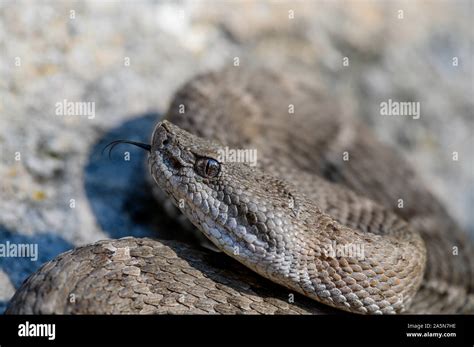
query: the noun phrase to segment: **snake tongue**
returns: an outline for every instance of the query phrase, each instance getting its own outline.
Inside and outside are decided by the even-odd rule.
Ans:
[[[116,146],[123,143],[128,144],[130,144],[146,150],[149,152],[151,151],[151,145],[143,143],[133,141],[125,140],[115,140],[106,145],[103,150],[102,153],[109,147],[110,147],[109,152],[109,159],[111,153],[115,147]]]

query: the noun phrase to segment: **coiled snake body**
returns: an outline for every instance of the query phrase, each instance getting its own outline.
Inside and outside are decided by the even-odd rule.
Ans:
[[[334,100],[313,83],[281,76],[265,70],[244,71],[235,68],[198,76],[178,91],[164,120],[154,130],[150,148],[149,164],[152,176],[160,190],[159,196],[165,194],[213,245],[254,272],[249,271],[232,262],[215,264],[208,253],[174,242],[132,238],[99,242],[61,255],[30,277],[16,293],[8,309],[8,313],[246,313],[319,313],[331,311],[328,307],[361,314],[455,312],[472,312],[474,283],[471,243],[405,162],[391,149],[379,143],[366,127],[337,107]],[[257,154],[255,165],[224,155],[243,148]],[[254,273],[278,284],[274,285]]]

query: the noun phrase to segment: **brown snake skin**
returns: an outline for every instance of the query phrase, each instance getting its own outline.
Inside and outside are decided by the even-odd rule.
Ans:
[[[330,313],[331,309],[297,294],[293,295],[294,302],[289,303],[290,295],[285,289],[266,280],[223,255],[200,251],[180,242],[132,238],[125,238],[117,240],[105,240],[64,253],[46,265],[30,280],[28,291],[22,290],[15,296],[15,309],[10,309],[9,313],[28,314],[34,313],[45,314],[203,314],[232,314],[236,313],[255,314],[307,314]],[[74,273],[74,276],[61,276],[65,273]],[[31,293],[42,293],[35,296]]]
[[[259,274],[290,289],[275,285],[229,260],[229,264],[213,263],[212,256],[225,260],[224,255],[208,255],[179,243],[134,239],[104,241],[62,254],[30,277],[16,293],[6,313],[318,313],[335,312],[320,303],[354,313],[452,313],[473,311],[474,271],[471,242],[419,180],[412,169],[391,149],[378,142],[368,129],[337,107],[337,102],[314,83],[285,77],[263,70],[244,71],[234,68],[197,77],[178,91],[165,118],[174,123],[160,122],[154,131],[150,161],[152,176],[166,194],[182,211],[219,249]],[[256,149],[259,156],[256,169],[244,163],[215,162],[222,145],[237,149]],[[334,241],[342,245],[363,245],[364,258],[321,254],[321,249]],[[289,103],[295,106],[295,113],[289,113]],[[399,199],[403,200],[404,208],[398,208]],[[343,160],[343,153],[349,154],[349,160]]]

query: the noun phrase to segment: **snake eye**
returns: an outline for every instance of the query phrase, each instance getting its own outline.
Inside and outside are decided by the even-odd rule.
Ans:
[[[196,161],[195,166],[195,168],[198,174],[203,177],[208,178],[212,178],[216,177],[219,173],[220,169],[220,163],[217,161],[213,159],[209,158],[200,158]]]

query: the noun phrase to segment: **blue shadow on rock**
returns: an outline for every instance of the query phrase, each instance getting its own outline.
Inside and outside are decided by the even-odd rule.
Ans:
[[[84,174],[85,190],[96,219],[102,230],[111,238],[118,238],[127,236],[144,237],[154,237],[170,238],[165,233],[178,227],[164,214],[162,209],[154,199],[151,190],[150,184],[146,177],[149,173],[146,161],[147,152],[132,145],[120,144],[114,148],[109,159],[108,151],[102,151],[109,142],[120,139],[150,143],[151,135],[155,125],[160,118],[159,114],[151,113],[136,117],[107,132],[94,146],[91,150]]]
[[[160,205],[154,200],[149,182],[145,176],[149,174],[146,162],[146,152],[134,146],[122,144],[114,148],[110,160],[107,151],[102,151],[109,142],[120,139],[149,143],[153,129],[160,116],[155,113],[149,113],[132,119],[105,133],[91,149],[88,157],[88,161],[84,170],[84,182],[86,194],[95,217],[102,230],[111,238],[118,238],[127,236],[144,237],[156,237],[166,239],[175,238],[180,240],[180,233],[176,231],[181,227],[166,215]],[[75,247],[59,236],[52,233],[42,233],[31,236],[23,235],[9,231],[0,225],[0,243],[21,244],[38,244],[38,261],[32,261],[28,258],[0,257],[0,267],[9,277],[14,287],[19,288],[24,280],[31,274],[39,269],[42,264],[54,258],[61,253]],[[7,302],[0,301],[0,314],[5,310]],[[129,158],[125,158],[125,152],[129,152]]]
[[[57,255],[73,248],[74,246],[61,237],[52,233],[41,233],[29,236],[12,232],[0,225],[0,243],[6,246],[7,242],[11,245],[37,245],[37,258],[34,262],[31,258],[25,257],[0,257],[0,269],[7,274],[14,287],[19,288],[25,279],[31,274],[36,271],[45,263],[56,257]],[[0,301],[0,313],[5,310],[7,302]]]

